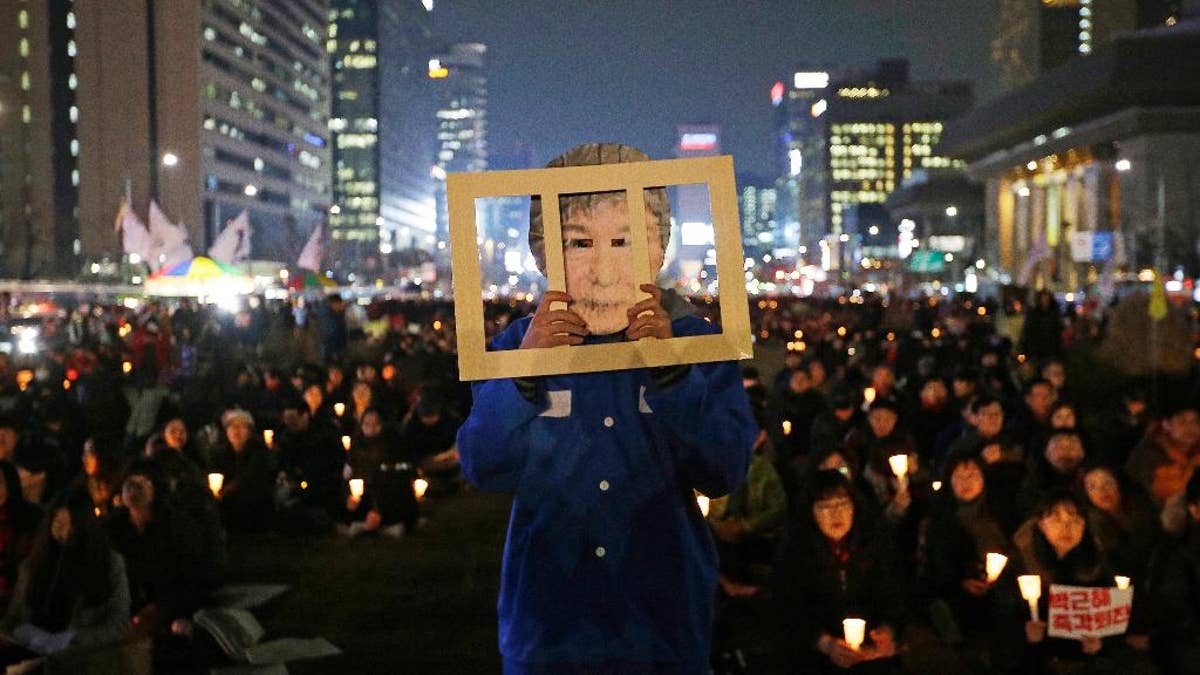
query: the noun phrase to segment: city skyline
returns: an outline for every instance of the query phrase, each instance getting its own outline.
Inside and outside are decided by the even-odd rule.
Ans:
[[[432,15],[434,31],[447,40],[479,41],[489,46],[490,142],[506,146],[522,140],[532,146],[537,165],[577,143],[610,140],[635,144],[656,158],[671,157],[678,124],[709,123],[723,126],[722,150],[734,156],[739,172],[771,177],[773,171],[771,86],[805,63],[869,68],[881,57],[908,57],[914,80],[971,80],[980,103],[1000,94],[998,72],[991,60],[992,25],[998,10],[996,0],[918,0],[907,3],[875,3],[860,0],[838,3],[759,3],[726,7],[715,3],[663,3],[664,11],[647,11],[644,5],[622,1],[576,7],[540,0],[518,3],[487,3],[476,0],[440,0]],[[589,36],[612,35],[615,40],[581,39],[573,33],[586,24]]]

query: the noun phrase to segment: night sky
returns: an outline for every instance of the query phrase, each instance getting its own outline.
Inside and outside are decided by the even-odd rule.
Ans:
[[[487,44],[489,143],[498,150],[522,140],[532,146],[536,166],[577,143],[601,140],[629,142],[658,158],[671,157],[676,124],[713,122],[723,126],[723,152],[734,155],[738,171],[769,176],[772,126],[769,87],[803,62],[872,66],[879,57],[904,56],[910,58],[912,79],[969,79],[976,83],[976,101],[995,96],[999,85],[989,54],[997,0],[664,0],[436,0],[433,26],[438,38],[452,41],[478,41]]]

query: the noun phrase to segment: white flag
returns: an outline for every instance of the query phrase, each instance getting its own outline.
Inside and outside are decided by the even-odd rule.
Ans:
[[[233,263],[250,258],[250,240],[251,232],[247,210],[243,210],[234,220],[229,221],[225,228],[216,239],[208,252],[208,256],[214,260],[227,263]]]
[[[145,225],[125,200],[122,198],[116,220],[116,225],[121,234],[122,250],[124,254],[135,254],[148,261],[153,254],[154,247],[152,239]]]
[[[312,232],[297,261],[297,268],[306,269],[316,272],[320,271],[323,252],[323,226],[319,224]]]
[[[155,201],[151,200],[149,207],[149,232],[154,244],[151,266],[157,269],[171,266],[191,259],[194,255],[188,242],[187,230],[178,225],[172,224]]]

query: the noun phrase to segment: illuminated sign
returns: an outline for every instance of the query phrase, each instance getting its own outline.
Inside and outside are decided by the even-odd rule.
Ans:
[[[680,138],[679,149],[682,151],[715,151],[718,147],[718,137],[716,133],[707,132],[705,133],[683,133]]]
[[[776,106],[780,105],[783,99],[785,91],[785,86],[781,81],[777,81],[772,87],[770,91],[771,103]]]
[[[811,106],[811,117],[816,118],[823,114],[826,110],[828,105],[826,99],[820,99]]]
[[[933,235],[928,238],[928,245],[931,250],[943,252],[963,252],[967,247],[968,242],[966,237],[959,235]]]
[[[789,161],[789,172],[791,176],[796,176],[800,174],[802,170],[802,151],[798,148],[791,148],[788,153]]]
[[[828,87],[830,78],[828,72],[797,72],[794,76],[794,87],[797,89],[822,89]]]
[[[890,90],[886,88],[880,88],[873,86],[865,87],[843,87],[838,89],[837,93],[839,97],[846,98],[876,98],[885,97],[890,95]]]

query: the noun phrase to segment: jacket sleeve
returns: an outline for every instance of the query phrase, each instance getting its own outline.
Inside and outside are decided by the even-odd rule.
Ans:
[[[534,396],[535,402],[526,399],[519,391],[515,379],[485,380],[472,384],[473,403],[470,413],[458,431],[457,444],[462,472],[467,480],[480,489],[498,491],[515,491],[523,472],[529,446],[530,423],[542,412],[544,405],[539,396]],[[516,348],[522,338],[526,322],[519,322],[494,339],[490,348],[496,350]]]
[[[737,487],[745,477],[757,428],[735,362],[694,365],[683,379],[664,388],[649,378],[645,395],[646,402],[654,412],[655,418],[678,444],[682,469],[693,487],[711,497],[727,494]]]
[[[750,504],[754,506],[743,518],[744,528],[750,533],[762,536],[770,536],[778,533],[784,525],[787,509],[787,499],[780,477],[771,462],[764,457],[759,457],[752,461],[746,484],[743,489],[748,490],[751,497]]]
[[[116,643],[125,637],[129,630],[131,597],[123,557],[114,551],[109,573],[111,592],[104,604],[98,607],[85,609],[86,620],[73,622],[72,629],[75,633],[71,646],[89,647]]]

